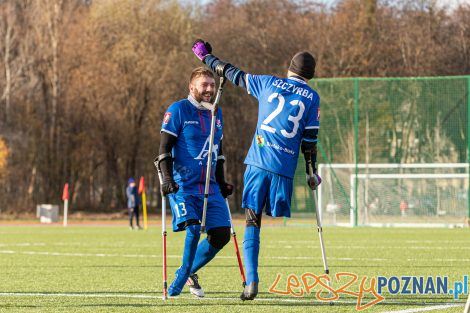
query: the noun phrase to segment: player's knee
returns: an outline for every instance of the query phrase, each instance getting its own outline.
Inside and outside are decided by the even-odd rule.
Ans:
[[[259,228],[261,227],[261,218],[262,214],[257,214],[251,209],[245,209],[246,222],[246,226],[253,226]]]
[[[228,227],[219,227],[217,228],[213,228],[209,230],[208,229],[208,234],[207,238],[209,243],[215,248],[220,250],[221,249],[230,241],[230,228]]]

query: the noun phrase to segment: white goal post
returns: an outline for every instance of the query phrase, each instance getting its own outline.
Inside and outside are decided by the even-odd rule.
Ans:
[[[458,202],[458,213],[453,213],[453,217],[443,218],[427,218],[431,221],[425,221],[425,215],[405,218],[384,214],[372,221],[369,221],[369,216],[375,216],[368,213],[369,196],[368,189],[379,188],[379,197],[390,198],[397,197],[397,193],[408,189],[407,193],[412,193],[411,189],[418,185],[430,186],[430,188],[443,189],[447,186],[458,185],[460,190],[464,186],[468,191],[469,181],[469,163],[436,163],[402,164],[372,163],[371,164],[319,164],[318,173],[323,179],[323,183],[319,186],[318,195],[318,203],[320,215],[324,215],[325,211],[332,216],[325,224],[332,224],[340,226],[356,226],[360,225],[380,227],[404,226],[409,227],[447,227],[456,226],[461,227],[465,226],[464,216],[460,217],[464,209],[468,213],[468,200]],[[349,196],[348,203],[344,205],[337,220],[337,210],[335,200],[331,201],[335,185],[342,185],[344,197]],[[447,203],[455,195],[451,192],[441,191],[447,198]],[[403,201],[403,211],[400,207],[403,217],[409,203]],[[389,188],[390,185],[400,185],[396,190]],[[445,211],[434,209],[436,216]],[[363,195],[358,196],[358,187],[361,187]],[[358,206],[358,198],[362,196],[363,201]],[[349,219],[345,214],[349,206]],[[359,211],[361,216],[361,222],[358,221]],[[455,194],[456,188],[451,188]],[[326,194],[327,200],[323,200]],[[439,199],[440,190],[437,195]],[[402,203],[398,201],[401,208]],[[467,194],[461,197],[468,197]]]

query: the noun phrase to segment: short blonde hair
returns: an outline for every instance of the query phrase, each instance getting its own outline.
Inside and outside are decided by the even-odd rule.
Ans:
[[[202,76],[207,76],[215,79],[213,72],[208,69],[204,67],[198,67],[193,70],[190,76],[190,83],[195,79]]]

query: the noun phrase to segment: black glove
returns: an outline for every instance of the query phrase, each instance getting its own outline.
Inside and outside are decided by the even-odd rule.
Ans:
[[[231,195],[232,195],[234,187],[234,186],[225,182],[221,182],[223,183],[218,183],[221,193],[224,198],[226,198]]]
[[[175,193],[178,191],[179,187],[175,182],[172,177],[164,177],[161,186],[161,190],[163,194],[163,195],[167,195],[171,193]]]

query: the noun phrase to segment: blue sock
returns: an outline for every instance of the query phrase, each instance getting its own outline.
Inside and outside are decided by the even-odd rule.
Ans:
[[[200,242],[197,248],[196,256],[194,260],[193,265],[191,269],[191,273],[195,273],[213,259],[217,253],[221,250],[214,247],[208,242],[207,238]]]
[[[180,294],[191,272],[190,272],[196,253],[198,243],[200,236],[200,225],[191,225],[186,227],[186,235],[183,254],[181,267],[177,269],[174,280],[171,284],[168,290],[168,296],[176,296]]]
[[[259,282],[258,270],[258,259],[260,247],[260,228],[252,226],[247,226],[245,230],[243,246],[244,252],[244,258],[246,273],[246,282],[248,286],[252,282]]]

